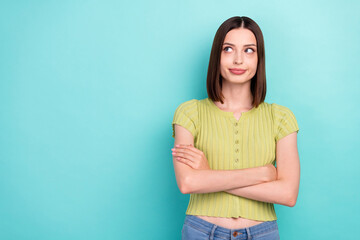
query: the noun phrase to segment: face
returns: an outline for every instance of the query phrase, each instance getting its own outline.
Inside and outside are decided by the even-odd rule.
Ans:
[[[222,49],[220,61],[220,72],[223,79],[223,82],[226,81],[233,83],[244,83],[248,81],[251,81],[252,77],[256,74],[258,58],[257,54],[256,37],[250,30],[242,28],[237,28],[229,31],[225,37]]]

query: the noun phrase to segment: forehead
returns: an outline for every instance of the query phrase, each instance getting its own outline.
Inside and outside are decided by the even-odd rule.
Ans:
[[[236,28],[238,29],[233,29],[226,34],[224,41],[225,42],[231,43],[236,45],[255,44],[256,44],[256,38],[254,34],[249,30],[244,28]]]

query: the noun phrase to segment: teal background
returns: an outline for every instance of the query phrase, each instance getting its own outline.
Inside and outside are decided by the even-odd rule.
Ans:
[[[233,16],[247,16],[255,20],[262,29],[265,40],[268,91],[266,101],[287,106],[294,112],[300,128],[298,142],[301,165],[301,182],[297,205],[292,208],[276,205],[281,239],[351,239],[357,235],[360,196],[359,187],[359,140],[360,120],[359,104],[360,76],[358,66],[360,51],[360,5],[358,1],[245,1],[241,0],[215,1],[112,1],[108,0],[24,1],[0,1],[0,239],[68,239],[179,239],[189,196],[181,194],[176,185],[170,149],[173,145],[171,123],[176,107],[185,100],[206,98],[206,75],[211,46],[215,32],[222,22]]]

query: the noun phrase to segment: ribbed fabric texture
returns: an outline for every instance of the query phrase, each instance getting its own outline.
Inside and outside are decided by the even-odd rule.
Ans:
[[[193,99],[180,104],[177,108],[175,112],[172,124],[173,130],[173,137],[175,137],[174,124],[181,125],[191,132],[194,137],[194,146],[203,152],[207,158],[210,168],[214,170],[228,170],[248,168],[263,166],[270,163],[275,164],[276,143],[280,139],[291,133],[299,130],[295,116],[289,108],[274,103],[270,104],[265,102],[261,103],[257,108],[253,108],[247,112],[243,112],[239,120],[234,117],[232,112],[226,112],[217,107],[211,99],[206,98],[201,100]],[[190,194],[190,199],[186,213],[190,215],[200,215],[220,217],[239,217],[261,221],[271,221],[277,219],[273,203],[268,203],[245,198],[224,192],[215,192],[213,193]]]

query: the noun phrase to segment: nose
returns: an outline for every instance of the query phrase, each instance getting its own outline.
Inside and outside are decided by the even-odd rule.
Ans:
[[[237,52],[234,54],[234,64],[241,64],[243,61],[243,55],[241,51]]]

